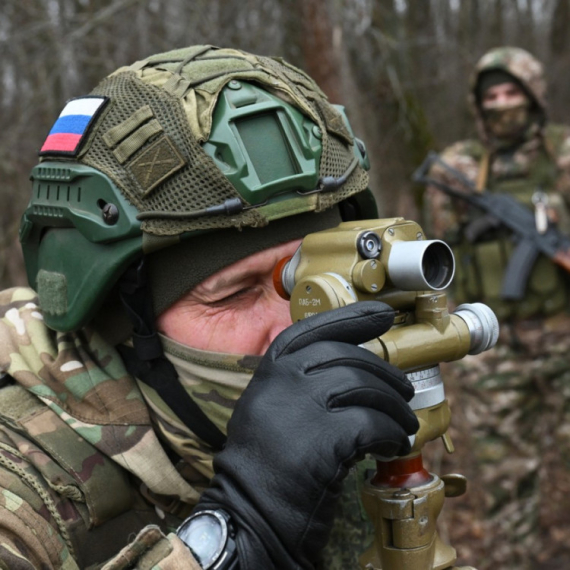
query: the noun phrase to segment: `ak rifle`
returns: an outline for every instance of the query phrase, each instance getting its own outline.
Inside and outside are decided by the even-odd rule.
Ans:
[[[532,211],[520,202],[508,194],[477,190],[474,183],[462,173],[448,164],[436,152],[430,152],[424,161],[413,175],[414,182],[435,187],[451,196],[465,201],[486,213],[486,219],[494,221],[495,227],[503,226],[512,231],[517,245],[507,265],[503,281],[501,295],[504,299],[518,301],[524,297],[529,276],[539,254],[543,254],[570,273],[570,238],[563,234],[549,221],[543,233],[537,230],[535,217]],[[434,165],[437,165],[459,182],[467,191],[461,191],[439,180],[429,177],[428,173]]]

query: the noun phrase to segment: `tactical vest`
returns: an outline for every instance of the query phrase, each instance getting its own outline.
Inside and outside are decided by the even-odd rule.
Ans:
[[[472,241],[467,240],[463,231],[459,242],[453,245],[457,267],[454,282],[454,298],[457,303],[482,301],[489,305],[495,312],[500,320],[548,316],[564,311],[568,306],[568,278],[564,271],[543,255],[539,256],[528,279],[525,297],[520,301],[511,301],[501,298],[501,290],[507,264],[516,246],[511,232],[503,227],[483,231]],[[559,219],[559,230],[569,232],[569,213],[561,194],[555,191],[559,171],[552,156],[556,156],[562,142],[560,130],[554,126],[546,130],[546,143],[553,150],[552,154],[542,147],[538,157],[531,166],[529,174],[524,177],[498,179],[488,176],[485,186],[486,190],[508,194],[518,199],[521,203],[534,210],[532,198],[536,190],[540,189],[547,194],[549,207],[554,209]],[[480,211],[471,208],[463,229],[482,217]]]

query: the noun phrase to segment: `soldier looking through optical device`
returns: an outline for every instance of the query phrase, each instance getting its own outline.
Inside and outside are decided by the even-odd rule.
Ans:
[[[369,189],[365,148],[353,135],[342,108],[331,105],[315,83],[301,71],[277,59],[208,46],[195,46],[150,57],[107,76],[89,95],[69,101],[42,146],[40,163],[32,170],[32,199],[22,219],[20,236],[31,288],[10,289],[0,295],[0,418],[0,568],[217,568],[328,568],[354,565],[372,530],[357,506],[362,470],[352,469],[355,460],[372,451],[387,457],[407,453],[418,422],[408,403],[414,390],[403,373],[358,345],[389,330],[395,312],[384,303],[358,304],[290,326],[289,304],[275,293],[271,277],[277,260],[293,253],[303,236],[352,219],[377,217]]]

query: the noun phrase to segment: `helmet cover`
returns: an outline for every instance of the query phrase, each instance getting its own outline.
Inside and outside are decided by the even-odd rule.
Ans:
[[[88,323],[127,266],[139,257],[221,229],[265,228],[272,220],[323,211],[368,187],[367,162],[362,144],[356,144],[342,107],[332,106],[314,82],[305,73],[278,59],[208,46],[194,46],[156,55],[108,75],[88,96],[69,101],[40,150],[41,162],[32,172],[33,190],[31,201],[22,219],[20,235],[30,284],[37,290],[47,325],[57,330],[74,330]],[[310,215],[304,233],[312,232]],[[253,238],[263,250],[267,243]]]

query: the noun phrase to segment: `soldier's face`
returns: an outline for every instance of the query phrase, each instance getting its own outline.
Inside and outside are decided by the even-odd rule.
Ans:
[[[484,109],[490,109],[500,107],[514,107],[518,105],[524,104],[528,101],[526,95],[516,83],[512,82],[508,82],[490,87],[484,92],[481,104]]]
[[[276,294],[272,279],[273,270],[278,261],[284,257],[293,255],[302,240],[296,240],[260,252],[241,260],[206,279],[164,312],[157,320],[158,330],[175,341],[198,349],[229,353],[262,355],[276,336],[292,323],[289,310],[289,303]]]

